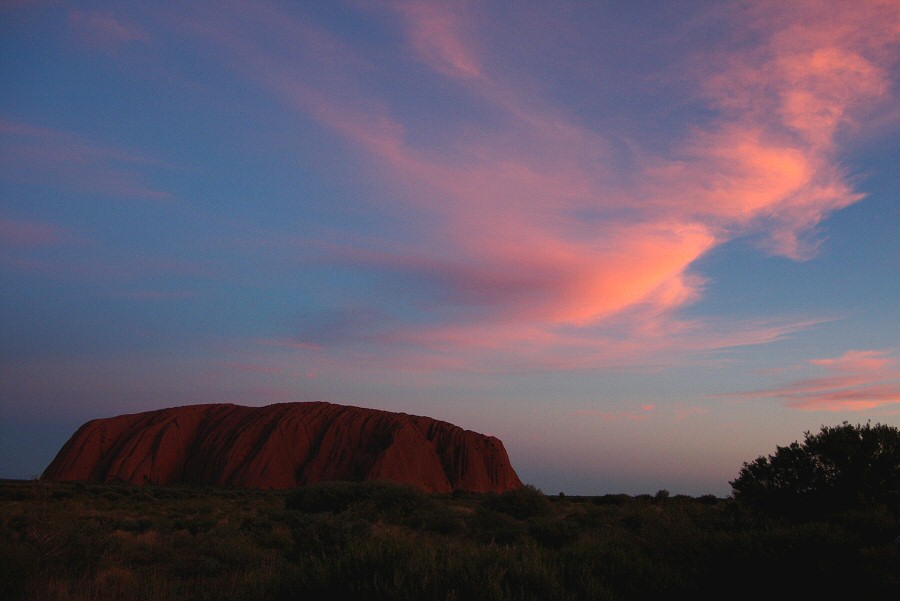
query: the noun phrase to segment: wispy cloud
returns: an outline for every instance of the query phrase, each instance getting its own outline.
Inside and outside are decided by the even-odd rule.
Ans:
[[[198,292],[190,290],[178,290],[174,291],[166,290],[133,290],[131,291],[123,291],[116,294],[116,297],[134,300],[165,301],[163,300],[180,300],[194,298],[198,296]]]
[[[397,2],[383,18],[397,18],[411,59],[479,107],[477,115],[429,124],[433,132],[415,131],[389,97],[368,84],[368,73],[381,69],[332,35],[268,9],[250,20],[277,23],[264,41],[257,32],[214,17],[193,28],[224,49],[231,64],[306,117],[311,117],[351,143],[377,168],[376,185],[396,192],[390,213],[425,215],[417,224],[428,245],[403,245],[386,238],[375,246],[340,249],[333,259],[366,267],[398,282],[418,301],[425,319],[382,321],[375,339],[441,351],[442,362],[453,348],[475,356],[483,348],[511,363],[537,357],[545,365],[592,365],[624,357],[645,357],[660,348],[702,350],[772,341],[817,320],[805,318],[775,329],[749,321],[725,328],[709,320],[686,320],[680,311],[703,296],[706,280],[693,270],[698,259],[738,236],[756,238],[771,252],[800,260],[815,256],[815,229],[831,212],[859,201],[836,156],[841,135],[891,95],[890,69],[896,49],[898,12],[885,3],[765,5],[765,9],[740,5],[720,11],[734,28],[744,28],[750,45],[722,53],[684,73],[711,115],[660,148],[630,147],[630,159],[622,162],[604,129],[590,126],[539,95],[492,59],[488,14],[463,4]],[[372,342],[371,328],[343,327],[341,340],[356,332]],[[328,345],[317,333],[315,344]]]
[[[88,139],[76,133],[14,121],[0,119],[0,177],[8,181],[48,186],[66,191],[97,194],[117,198],[156,200],[170,200],[170,193],[150,183],[147,171],[162,166],[160,162],[128,150]]]
[[[90,45],[112,51],[116,51],[125,44],[140,42],[147,42],[151,39],[146,31],[118,16],[108,12],[74,9],[69,12],[69,22],[74,31],[78,34],[83,41]]]
[[[603,422],[642,421],[648,420],[656,409],[655,405],[649,404],[645,404],[640,407],[638,411],[614,411],[595,409],[583,409],[572,412],[573,417],[583,418],[597,419]]]
[[[782,6],[764,2],[747,6],[734,17],[746,21],[751,32],[763,35],[764,43],[727,56],[721,63],[714,63],[719,73],[703,73],[701,86],[712,105],[721,111],[732,133],[713,149],[732,149],[737,159],[763,169],[750,179],[765,188],[780,181],[785,184],[773,194],[758,196],[755,187],[733,197],[752,201],[744,206],[745,218],[763,237],[769,251],[796,259],[810,258],[815,252],[815,243],[803,238],[830,213],[858,201],[863,196],[853,191],[836,156],[841,135],[854,132],[862,115],[876,113],[892,104],[891,68],[896,64],[900,13],[892,3],[875,0],[850,6],[839,2],[797,3]],[[754,197],[765,202],[753,202]]]
[[[232,371],[247,372],[259,374],[279,374],[283,372],[282,368],[253,363],[228,362],[222,365],[223,368],[228,371]]]
[[[201,292],[190,289],[168,290],[140,288],[145,280],[156,282],[165,277],[194,281],[215,277],[216,272],[201,263],[190,260],[163,260],[141,256],[123,256],[107,253],[102,244],[50,223],[0,219],[0,269],[61,280],[89,282],[114,287],[108,294],[115,297],[136,300],[168,300],[187,299],[200,296]]]
[[[0,216],[0,247],[31,248],[59,245],[74,241],[76,237],[67,229],[57,224],[44,221],[13,219]]]
[[[479,78],[482,70],[472,46],[465,38],[465,33],[468,28],[464,26],[466,12],[449,3],[401,2],[393,5],[404,19],[411,45],[418,57],[431,68],[447,76],[467,78]]]
[[[744,399],[767,398],[779,400],[793,408],[805,410],[846,411],[862,410],[900,404],[900,359],[890,350],[850,350],[840,357],[812,360],[807,365],[820,369],[822,375],[795,380],[784,385],[767,389],[723,395],[727,397]]]

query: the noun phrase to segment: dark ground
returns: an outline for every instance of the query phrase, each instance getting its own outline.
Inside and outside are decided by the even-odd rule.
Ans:
[[[47,483],[36,481],[0,481],[0,599],[46,600],[317,599],[501,600],[652,599],[679,597],[702,599],[814,598],[897,599],[900,588],[900,555],[892,543],[900,531],[900,509],[882,506],[811,519],[776,519],[755,515],[728,498],[669,496],[664,490],[653,496],[548,497],[531,487],[501,495],[429,495],[390,483],[334,483],[290,491],[257,491],[198,488]]]

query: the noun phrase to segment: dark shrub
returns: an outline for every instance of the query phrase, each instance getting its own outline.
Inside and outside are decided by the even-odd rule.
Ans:
[[[24,598],[23,594],[27,583],[34,577],[38,562],[38,556],[34,549],[17,541],[9,540],[0,540],[0,599],[19,599]]]
[[[285,498],[285,508],[310,513],[321,513],[325,512],[340,513],[347,510],[350,505],[362,499],[362,492],[360,483],[344,482],[325,482],[302,487],[287,494]]]
[[[343,552],[352,544],[358,544],[368,538],[373,526],[368,522],[352,517],[347,514],[337,515],[326,513],[315,515],[299,515],[292,525],[291,531],[294,541],[293,556],[297,557],[308,554],[324,557]]]
[[[878,504],[897,506],[900,501],[900,429],[880,424],[862,426],[846,423],[833,427],[823,426],[820,433],[813,435],[806,431],[803,443],[795,442],[785,447],[777,447],[775,453],[766,457],[761,456],[751,463],[744,463],[738,478],[731,482],[734,498],[746,506],[771,514],[798,516],[809,516]]]
[[[430,512],[435,504],[432,498],[422,491],[407,485],[384,481],[377,481],[360,484],[360,499],[355,509],[360,515],[367,517],[372,521],[383,520],[391,523],[407,525],[413,527],[422,527],[428,520]]]
[[[577,539],[579,530],[577,524],[566,520],[542,518],[534,518],[528,521],[528,532],[533,539],[539,544],[545,547],[557,549],[569,544]]]
[[[515,518],[522,520],[534,517],[546,515],[552,511],[549,499],[537,488],[531,485],[526,485],[521,488],[510,490],[498,495],[493,495],[486,498],[486,505],[489,509],[507,514]]]
[[[320,483],[293,490],[285,496],[285,508],[311,514],[322,513],[341,513],[349,511],[356,517],[374,522],[380,520],[417,528],[426,527],[435,516],[437,503],[433,498],[421,491],[406,485],[384,481],[375,482],[334,482]]]
[[[505,513],[498,512],[479,506],[474,513],[467,520],[470,530],[478,541],[485,544],[510,545],[520,542],[526,535],[527,529],[524,523]]]
[[[631,500],[630,496],[626,494],[607,494],[593,498],[593,502],[598,505],[621,505]]]

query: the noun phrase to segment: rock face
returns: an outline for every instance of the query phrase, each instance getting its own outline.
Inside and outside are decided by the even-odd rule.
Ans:
[[[432,418],[318,402],[277,404],[264,407],[247,407],[228,404],[195,405],[94,420],[83,425],[64,446],[42,476],[47,480],[68,481],[209,485],[242,488],[289,488],[329,480],[388,480],[409,484],[430,492],[501,492],[522,486],[500,439],[469,431]]]

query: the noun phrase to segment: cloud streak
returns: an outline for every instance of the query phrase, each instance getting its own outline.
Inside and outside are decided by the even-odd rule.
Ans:
[[[0,215],[0,246],[15,248],[34,248],[58,245],[73,241],[74,237],[66,228],[50,222],[5,218]]]
[[[87,11],[72,9],[69,14],[69,22],[74,31],[78,34],[83,41],[92,46],[114,51],[126,44],[140,42],[150,42],[150,36],[140,28],[112,14],[95,10]]]
[[[0,118],[0,173],[5,180],[32,185],[49,186],[64,191],[97,194],[109,197],[162,201],[171,200],[171,194],[149,183],[146,173],[150,168],[160,166],[159,162],[133,152],[87,139],[73,132],[44,127]]]
[[[775,388],[724,395],[729,398],[746,399],[768,398],[778,400],[792,408],[811,411],[858,411],[900,404],[900,360],[889,350],[851,350],[838,357],[812,360],[808,364],[825,373],[818,376],[800,379]]]
[[[634,349],[637,356],[683,344],[685,349],[721,348],[723,339],[765,342],[779,337],[746,331],[751,322],[724,329],[709,321],[684,319],[680,311],[701,298],[707,281],[693,270],[697,260],[727,242],[742,237],[756,238],[770,252],[801,261],[816,254],[815,227],[834,211],[859,201],[836,156],[841,136],[853,131],[855,120],[890,97],[898,14],[883,2],[797,6],[729,7],[723,14],[753,45],[720,52],[712,62],[684,74],[712,114],[684,133],[675,131],[662,149],[634,146],[625,161],[608,132],[564,111],[493,60],[490,14],[442,3],[392,3],[393,10],[376,16],[400,28],[407,54],[398,58],[428,67],[432,75],[471,103],[476,112],[416,132],[390,97],[370,87],[368,73],[382,68],[337,38],[268,9],[250,20],[279,24],[265,43],[256,32],[214,17],[193,29],[226,50],[231,64],[293,108],[350,142],[373,168],[377,185],[394,193],[389,213],[424,215],[421,235],[429,244],[409,247],[384,238],[376,247],[344,248],[334,258],[393,278],[420,294],[423,281],[432,297],[418,301],[430,317],[412,322],[397,318],[375,338],[466,352],[482,349],[521,358],[520,344],[529,343],[548,365],[568,364],[575,353],[606,362],[606,348]],[[812,320],[800,319],[783,332]],[[342,329],[342,341],[354,328]]]

